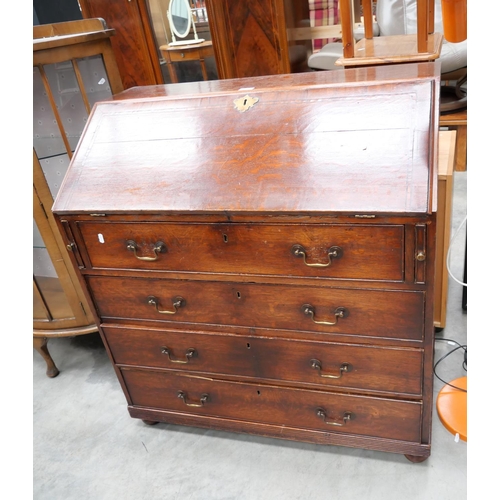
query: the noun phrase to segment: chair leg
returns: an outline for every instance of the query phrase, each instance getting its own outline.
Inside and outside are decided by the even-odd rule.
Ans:
[[[46,375],[51,378],[55,377],[60,373],[53,360],[47,348],[48,338],[44,337],[33,337],[33,345],[36,351],[42,356],[45,361],[47,365]]]

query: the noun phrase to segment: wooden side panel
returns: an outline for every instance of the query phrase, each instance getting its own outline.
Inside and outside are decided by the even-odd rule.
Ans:
[[[220,2],[207,0],[207,10],[210,21],[219,73],[222,78],[237,78],[285,73],[290,73],[290,68],[287,50],[285,22],[282,3],[274,0],[248,0],[235,2],[227,0]]]

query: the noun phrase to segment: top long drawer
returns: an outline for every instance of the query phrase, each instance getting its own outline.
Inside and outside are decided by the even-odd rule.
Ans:
[[[120,223],[104,222],[77,222],[86,247],[88,258],[87,264],[93,268],[168,271],[278,275],[347,279],[403,281],[404,257],[404,227],[400,225],[329,225],[201,223]]]

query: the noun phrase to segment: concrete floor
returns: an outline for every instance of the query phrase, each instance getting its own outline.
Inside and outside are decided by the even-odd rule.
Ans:
[[[291,500],[295,499],[390,500],[462,500],[467,498],[467,442],[455,441],[454,436],[445,429],[434,410],[431,458],[420,464],[412,464],[402,455],[339,447],[304,444],[245,435],[162,424],[150,426],[129,417],[125,399],[99,336],[95,335],[57,339],[49,341],[49,349],[61,373],[53,380],[45,376],[46,364],[33,350],[33,498],[37,500],[114,500],[118,499],[135,500],[177,499],[182,500]],[[462,308],[462,286],[450,279],[446,328],[436,336],[467,344],[467,315]],[[455,172],[452,235],[466,216],[467,172]],[[456,352],[445,359],[438,367],[439,377],[449,381],[467,374],[462,367],[463,354]],[[465,233],[464,226],[452,245],[451,271],[459,280],[463,279]],[[436,360],[455,347],[443,341],[436,341]],[[444,384],[435,379],[435,397]]]

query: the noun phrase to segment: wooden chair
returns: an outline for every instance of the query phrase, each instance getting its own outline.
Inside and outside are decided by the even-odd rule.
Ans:
[[[326,2],[315,0],[308,0],[308,15],[301,20],[299,27],[288,19],[287,21],[287,37],[290,44],[307,42],[308,46],[307,63],[308,69],[317,70],[333,69],[329,67],[332,55],[336,58],[340,57],[342,50],[342,43],[340,42],[342,34],[338,9],[338,0],[329,0]],[[353,9],[356,21],[359,21],[359,8],[356,8],[357,2],[354,0],[349,0],[353,2]]]
[[[353,24],[353,12],[351,0],[339,0],[342,31],[343,57],[337,60],[336,64],[346,67],[399,63],[433,61],[439,57],[443,40],[443,35],[439,33],[434,33],[434,0],[417,0],[417,33],[413,34],[373,37],[373,19],[371,15],[364,15],[365,38],[355,43]],[[373,0],[361,0],[363,11],[371,13],[373,9]]]
[[[417,14],[417,33],[404,35],[385,35],[378,37],[373,37],[373,21],[372,16],[364,16],[365,38],[356,43],[353,30],[353,13],[352,0],[339,0],[342,31],[343,55],[333,63],[340,67],[351,67],[413,62],[434,61],[440,57],[444,39],[442,33],[435,33],[435,0],[416,0]],[[452,130],[456,130],[456,162],[455,171],[466,171],[467,131],[467,113],[466,104],[460,103],[450,112],[451,106],[447,103],[441,106],[440,126]],[[442,75],[443,80],[456,80],[463,77],[467,70],[466,66]],[[360,0],[364,12],[372,12],[373,6],[372,0]]]

